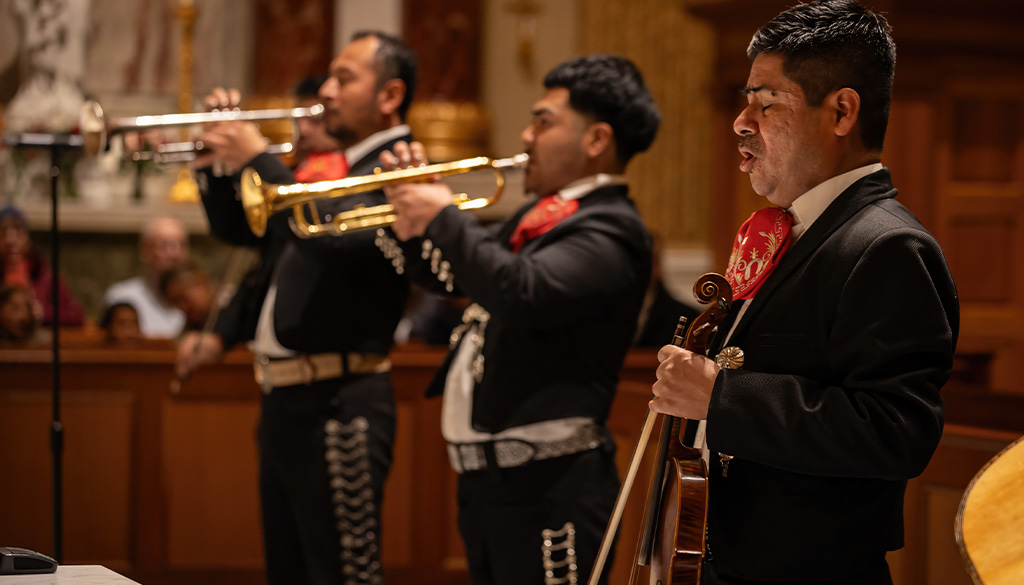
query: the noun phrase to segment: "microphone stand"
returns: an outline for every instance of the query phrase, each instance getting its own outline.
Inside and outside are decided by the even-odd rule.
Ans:
[[[63,564],[62,511],[62,460],[64,441],[60,413],[60,322],[58,266],[59,262],[58,187],[61,154],[65,151],[82,147],[83,141],[82,136],[70,134],[23,133],[4,135],[4,143],[11,148],[40,149],[50,152],[51,166],[51,277],[52,339],[52,420],[50,432],[50,445],[52,456],[53,500],[53,558]]]

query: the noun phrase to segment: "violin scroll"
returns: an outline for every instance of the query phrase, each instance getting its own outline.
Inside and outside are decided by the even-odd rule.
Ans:
[[[705,305],[709,305],[694,321],[687,333],[683,348],[701,355],[707,355],[707,340],[711,333],[727,315],[732,305],[732,288],[724,277],[716,273],[708,273],[701,276],[694,284],[693,292],[697,301]]]

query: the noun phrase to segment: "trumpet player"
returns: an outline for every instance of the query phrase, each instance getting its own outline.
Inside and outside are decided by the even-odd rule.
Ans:
[[[398,216],[392,227],[401,244],[405,272],[416,282],[439,292],[464,294],[474,301],[453,335],[452,354],[435,377],[430,393],[443,395],[442,430],[458,480],[459,528],[466,546],[471,579],[475,585],[509,585],[586,582],[619,487],[614,457],[615,446],[605,424],[617,384],[618,373],[632,339],[651,270],[651,239],[629,197],[624,171],[632,156],[650,147],[661,119],[639,71],[630,61],[616,56],[588,55],[563,63],[545,75],[545,94],[533,105],[532,120],[521,136],[529,157],[525,185],[540,199],[520,209],[508,222],[488,229],[452,205],[452,192],[441,183],[401,185],[384,189]],[[422,146],[401,144],[381,159],[392,167],[422,164]],[[386,254],[396,243],[385,241],[381,246]]]
[[[263,391],[259,432],[259,476],[268,583],[381,583],[380,544],[380,508],[383,484],[390,466],[395,422],[395,408],[387,358],[409,285],[375,249],[372,232],[339,238],[299,239],[289,228],[285,213],[271,218],[265,237],[251,233],[236,195],[238,177],[214,176],[208,166],[201,174],[202,197],[213,235],[230,243],[260,249],[263,267],[244,282],[217,321],[212,334],[188,336],[179,348],[178,373],[184,375],[200,365],[218,360],[226,348],[249,340],[256,358],[255,377]],[[341,144],[352,175],[372,174],[381,152],[412,138],[404,120],[416,84],[416,58],[401,40],[379,32],[359,33],[332,61],[329,77],[320,88],[328,132]],[[265,151],[263,138],[251,123],[227,123],[209,128],[200,139],[214,152],[196,160],[199,167],[215,161],[234,170],[251,166],[270,182],[295,183],[295,175]],[[384,195],[377,191],[321,204],[322,213],[333,214],[359,204],[384,204]],[[216,89],[205,101],[210,108],[234,107],[238,102],[238,92]]]

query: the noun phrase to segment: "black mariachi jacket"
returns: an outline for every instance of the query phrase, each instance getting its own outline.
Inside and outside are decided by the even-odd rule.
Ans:
[[[289,227],[290,211],[279,213],[270,218],[265,237],[256,237],[249,229],[240,203],[235,194],[239,176],[224,178],[211,177],[207,171],[202,197],[213,235],[228,243],[256,248],[260,251],[262,266],[242,282],[236,295],[220,314],[215,327],[227,346],[253,339],[260,311],[273,275],[277,271],[277,296],[274,309],[274,325],[277,338],[284,347],[304,353],[343,352],[387,353],[393,343],[393,332],[402,314],[409,283],[397,273],[375,247],[373,231],[339,236],[323,236],[302,240]],[[348,210],[358,203],[370,206],[386,203],[383,193],[378,191],[348,197],[326,200],[317,204],[321,217]],[[295,183],[291,171],[271,155],[261,154],[248,164],[268,183]],[[380,165],[379,154],[399,140],[411,141],[410,135],[386,143],[352,165],[348,176],[369,175]]]
[[[637,317],[651,272],[651,240],[624,186],[601,187],[581,199],[578,210],[549,231],[526,243],[518,253],[512,253],[509,239],[519,220],[534,204],[525,205],[512,219],[492,230],[481,226],[474,218],[450,205],[429,225],[425,237],[401,244],[407,271],[415,281],[436,291],[465,295],[490,313],[484,332],[482,377],[474,389],[472,421],[474,429],[492,433],[529,423],[575,416],[591,417],[602,423],[607,417],[618,381],[618,374],[636,328]],[[455,347],[430,386],[440,394]]]
[[[707,438],[709,449],[734,456],[723,478],[719,459],[712,456],[708,539],[717,573],[753,580],[823,580],[854,576],[864,565],[903,545],[902,504],[907,480],[922,473],[941,438],[944,411],[939,391],[950,375],[960,319],[955,287],[938,243],[898,201],[887,168],[859,180],[839,196],[796,242],[753,300],[728,343],[744,349],[746,362],[741,370],[722,370],[716,381],[708,414]],[[732,320],[727,318],[718,331],[728,331]]]

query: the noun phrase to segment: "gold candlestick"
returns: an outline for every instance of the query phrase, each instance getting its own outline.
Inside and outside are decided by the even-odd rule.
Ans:
[[[196,18],[196,12],[193,0],[180,0],[178,4],[177,17],[181,21],[182,37],[180,63],[179,92],[178,106],[180,112],[184,113],[192,111],[193,93],[192,74],[193,70],[194,31]],[[179,170],[176,182],[169,195],[169,199],[174,202],[195,202],[199,200],[198,187],[189,168],[185,166]],[[188,129],[183,127],[180,131],[180,140],[188,141]]]

